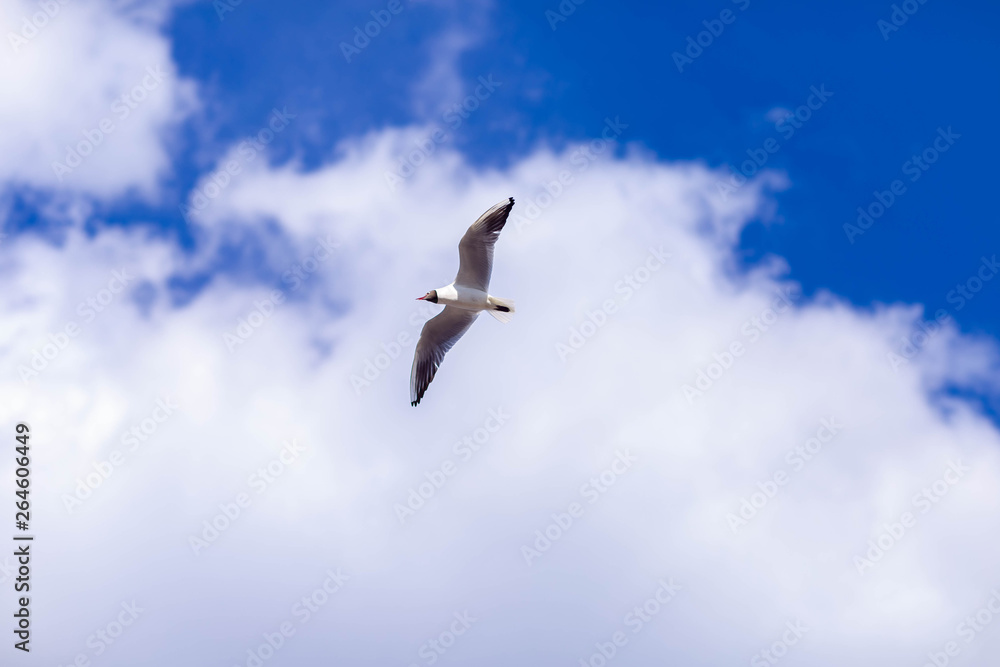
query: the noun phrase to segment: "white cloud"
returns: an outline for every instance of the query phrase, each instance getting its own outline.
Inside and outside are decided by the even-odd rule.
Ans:
[[[995,345],[967,339],[947,325],[895,373],[887,361],[919,313],[900,306],[865,313],[826,293],[773,316],[775,292],[788,287],[779,261],[741,278],[730,267],[740,227],[767,203],[757,183],[720,203],[713,173],[698,165],[657,163],[643,154],[573,163],[573,153],[536,152],[503,171],[475,171],[444,148],[393,193],[382,176],[422,129],[382,131],[343,145],[336,161],[315,172],[251,163],[201,215],[205,234],[279,234],[268,261],[278,274],[318,254],[316,238],[332,234],[341,245],[294,291],[290,282],[249,286],[219,276],[185,308],[170,306],[164,282],[200,262],[138,232],[105,232],[92,240],[72,232],[61,249],[19,236],[0,245],[0,267],[9,286],[1,303],[7,374],[0,386],[2,423],[26,420],[34,428],[38,653],[51,663],[94,652],[86,640],[134,599],[144,612],[102,656],[101,664],[240,664],[287,620],[295,630],[266,664],[325,665],[333,654],[349,664],[428,664],[419,651],[466,609],[477,619],[440,660],[459,664],[579,664],[621,630],[627,638],[614,663],[744,664],[782,638],[787,622],[801,621],[809,630],[789,652],[786,664],[916,664],[955,637],[955,625],[985,604],[993,587],[1000,478],[997,429],[960,401],[940,410],[927,395],[943,383],[983,382],[981,369],[995,362]],[[520,217],[535,202],[541,215],[511,221],[499,241],[492,290],[519,303],[510,326],[483,317],[449,354],[420,407],[410,408],[407,387],[413,339],[423,319],[413,298],[452,279],[460,234],[483,209],[512,194]],[[450,459],[457,472],[402,526],[393,507]],[[22,383],[16,370],[71,320],[82,329],[37,377]],[[908,510],[916,524],[862,577],[853,560]],[[60,499],[119,448],[125,460],[71,516]],[[252,501],[207,549],[195,556],[187,540],[245,492]],[[529,567],[521,550],[575,501],[584,513]],[[736,535],[726,518],[779,470],[789,479]],[[181,405],[140,447],[128,452],[121,435],[146,418],[163,395]],[[285,298],[232,353],[223,339],[277,286]],[[662,577],[683,587],[636,635],[625,615],[654,595]],[[293,607],[339,568],[352,577],[302,624]],[[123,266],[136,277],[94,320],[85,323],[77,305],[99,295]],[[925,515],[912,500],[959,459],[970,468]],[[637,460],[592,505],[580,489],[628,449]],[[610,298],[617,309],[565,364],[557,351]],[[452,449],[501,407],[509,418],[469,460]],[[250,478],[294,438],[305,450],[258,493]],[[787,457],[832,418],[844,425],[800,470]],[[716,354],[730,367],[691,405],[681,389],[712,365]],[[961,647],[966,665],[996,654],[996,633],[984,632]],[[384,366],[358,396],[351,384],[368,361]],[[378,356],[403,333],[412,341],[387,365]],[[549,204],[542,194],[563,171],[573,178]],[[672,257],[653,271],[645,262],[660,247]],[[626,301],[625,275],[637,280],[649,277]],[[735,341],[745,350],[730,363],[725,353]],[[133,300],[142,282],[145,310]]]
[[[460,68],[460,61],[463,54],[477,44],[477,38],[469,30],[453,28],[436,37],[431,43],[428,50],[433,54],[430,65],[427,70],[413,86],[414,110],[417,117],[427,117],[442,113],[449,100],[453,104],[463,99],[468,93],[464,91]]]
[[[0,134],[0,180],[40,188],[109,198],[133,191],[147,198],[155,196],[157,181],[171,170],[165,143],[168,134],[197,105],[193,81],[180,78],[170,55],[171,44],[160,31],[167,10],[158,3],[135,4],[53,0],[41,3],[5,0],[0,5],[4,42],[0,51],[0,86],[7,92],[0,100],[0,124],[17,130]]]
[[[428,56],[428,64],[425,71],[411,86],[412,106],[416,118],[425,119],[442,114],[447,107],[460,103],[471,91],[465,89],[462,73],[461,60],[466,53],[483,42],[486,35],[491,32],[491,15],[494,9],[492,0],[481,0],[457,3],[452,0],[430,0],[428,6],[446,10],[450,24],[425,42],[424,48]]]

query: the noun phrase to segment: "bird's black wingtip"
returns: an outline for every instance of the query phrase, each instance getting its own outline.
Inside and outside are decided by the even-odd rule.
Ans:
[[[414,407],[418,405],[419,401],[411,401],[411,406],[415,406]]]
[[[515,201],[513,197],[509,197],[509,201],[512,205]]]

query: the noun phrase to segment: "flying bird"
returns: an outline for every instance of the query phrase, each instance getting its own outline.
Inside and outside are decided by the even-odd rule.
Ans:
[[[487,210],[468,230],[459,243],[460,266],[455,280],[447,286],[433,290],[418,299],[446,305],[442,312],[425,323],[415,350],[410,383],[411,405],[418,405],[446,354],[465,333],[484,309],[502,323],[509,322],[515,310],[513,301],[488,295],[493,262],[494,246],[514,204],[514,198],[510,197]]]

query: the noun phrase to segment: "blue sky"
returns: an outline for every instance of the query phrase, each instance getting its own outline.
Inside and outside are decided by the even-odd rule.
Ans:
[[[613,666],[762,664],[781,653],[783,665],[930,665],[956,641],[956,666],[984,664],[1000,652],[996,622],[968,636],[967,616],[994,615],[1000,495],[998,240],[992,208],[999,8],[987,2],[779,3],[748,0],[684,3],[377,1],[302,3],[74,0],[45,17],[31,0],[0,0],[0,122],[0,277],[0,424],[29,423],[37,443],[31,471],[39,542],[34,664],[117,664],[328,665],[332,654],[350,665],[593,665],[617,645]],[[448,355],[419,406],[411,408],[408,385],[415,341],[440,306],[413,300],[454,276],[457,240],[482,211],[512,195],[517,203],[497,245],[490,293],[518,302],[509,325],[481,317]],[[123,608],[143,611],[99,652],[92,639],[114,627]],[[0,587],[8,588],[12,564],[0,555]],[[304,617],[302,595],[324,602]],[[877,218],[856,229],[859,206]]]
[[[271,160],[299,159],[315,167],[344,138],[375,129],[441,117],[415,108],[412,88],[432,60],[441,30],[470,31],[476,40],[456,57],[456,68],[464,87],[473,87],[478,76],[492,75],[502,87],[453,134],[453,142],[473,164],[503,165],[541,143],[557,146],[594,135],[605,116],[618,116],[629,125],[624,141],[641,143],[662,159],[702,160],[712,166],[738,165],[772,136],[782,145],[765,166],[787,172],[791,187],[778,194],[775,214],[746,228],[741,243],[744,261],[752,262],[769,252],[783,256],[808,292],[825,287],[860,304],[920,301],[932,309],[947,307],[946,294],[974,273],[982,255],[991,256],[1000,246],[995,225],[990,224],[993,159],[999,149],[993,111],[1000,100],[989,75],[998,61],[997,6],[990,2],[926,3],[895,31],[877,24],[892,19],[892,6],[850,1],[832,5],[736,2],[582,4],[553,30],[544,5],[518,2],[458,9],[408,2],[371,44],[347,62],[340,46],[380,8],[366,2],[243,4],[221,14],[207,2],[179,8],[167,28],[180,72],[199,80],[212,95],[177,154],[176,201],[203,171],[205,160],[221,151],[226,142],[256,129],[275,105],[297,111],[300,120],[272,147]],[[902,164],[931,144],[939,128],[951,128],[962,137],[869,231],[850,244],[842,226],[857,219],[856,210],[901,175]],[[963,330],[1000,334],[996,294],[988,289],[955,314]],[[811,86],[823,86],[834,95],[790,136],[780,132],[767,112],[776,107],[792,110],[806,103]],[[680,73],[672,56],[728,7],[736,18]],[[149,212],[169,227],[183,226],[173,205]],[[126,216],[132,208],[111,207]]]
[[[912,301],[953,309],[945,297],[1000,247],[995,226],[990,224],[993,157],[1000,148],[992,114],[1000,99],[988,76],[1000,55],[994,22],[1000,10],[991,2],[925,3],[895,31],[878,25],[892,20],[892,7],[863,2],[842,2],[835,7],[742,1],[650,5],[583,3],[561,22],[547,19],[548,6],[525,3],[455,6],[406,2],[370,45],[347,61],[340,47],[381,8],[362,2],[237,5],[228,11],[204,2],[180,6],[165,27],[180,74],[196,79],[208,93],[203,110],[180,130],[182,139],[171,148],[174,168],[160,206],[117,200],[100,207],[111,221],[152,220],[191,241],[177,206],[229,142],[259,128],[273,107],[287,107],[300,117],[269,149],[271,161],[299,160],[315,168],[345,138],[387,126],[442,119],[414,102],[414,87],[433,60],[444,32],[468,32],[476,37],[455,56],[455,69],[464,88],[473,88],[478,77],[491,74],[501,87],[449,139],[475,165],[504,165],[540,144],[559,146],[594,135],[606,116],[620,117],[629,127],[622,141],[640,143],[662,159],[702,160],[713,167],[737,167],[771,136],[781,145],[764,166],[786,172],[792,186],[776,195],[778,208],[743,232],[740,257],[749,264],[770,252],[784,257],[807,292],[826,287],[860,305]],[[962,139],[867,232],[850,244],[843,228],[901,173],[902,164],[931,144],[939,129],[951,127]],[[996,295],[987,290],[954,313],[964,331],[1000,333]],[[793,110],[807,101],[811,86],[824,86],[834,95],[792,134],[778,130],[772,108]],[[727,7],[735,17],[694,61],[678,69],[675,56]],[[17,219],[34,220],[30,203]]]

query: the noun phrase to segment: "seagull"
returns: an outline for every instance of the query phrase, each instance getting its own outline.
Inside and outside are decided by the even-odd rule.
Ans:
[[[513,301],[488,295],[495,244],[514,204],[514,198],[510,197],[487,210],[468,230],[459,242],[460,267],[455,280],[447,286],[430,291],[417,299],[446,305],[442,312],[425,323],[415,350],[410,382],[411,406],[418,405],[446,354],[465,333],[484,309],[503,324],[509,322],[515,310]]]

